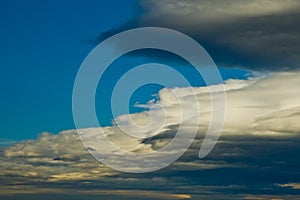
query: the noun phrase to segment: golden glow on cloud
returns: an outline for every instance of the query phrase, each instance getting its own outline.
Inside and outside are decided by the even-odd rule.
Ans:
[[[11,196],[15,195],[34,194],[66,194],[89,195],[102,195],[121,196],[134,197],[138,198],[139,197],[143,197],[165,199],[190,199],[192,195],[184,194],[175,194],[156,191],[146,190],[91,190],[87,190],[76,188],[59,188],[39,187],[27,185],[15,185],[13,186],[0,186],[0,191],[1,195]]]

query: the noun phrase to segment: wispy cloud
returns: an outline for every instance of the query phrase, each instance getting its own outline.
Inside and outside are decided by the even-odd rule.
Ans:
[[[300,189],[300,183],[287,183],[285,184],[278,184],[282,187],[290,187],[294,189]]]
[[[4,138],[0,138],[0,147],[3,146],[7,146],[12,144],[16,142],[16,141],[9,139]]]

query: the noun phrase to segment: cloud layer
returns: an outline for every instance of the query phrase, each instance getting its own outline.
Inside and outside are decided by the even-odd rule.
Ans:
[[[45,133],[36,140],[21,142],[1,149],[0,175],[2,180],[1,195],[12,196],[11,187],[18,187],[19,194],[25,195],[26,187],[33,187],[36,195],[53,192],[44,189],[50,187],[54,188],[65,187],[76,184],[80,189],[77,195],[84,195],[88,189],[91,195],[96,195],[106,196],[112,199],[121,197],[128,198],[133,195],[129,190],[139,190],[145,199],[195,198],[222,199],[224,195],[217,194],[227,194],[232,199],[275,198],[292,199],[300,196],[298,186],[300,182],[300,162],[298,158],[300,150],[300,92],[298,88],[300,84],[299,73],[276,73],[272,75],[246,80],[228,80],[225,85],[227,94],[225,126],[219,141],[211,153],[205,158],[200,160],[197,155],[205,134],[210,118],[210,99],[207,87],[193,88],[201,108],[201,119],[197,135],[191,147],[180,159],[167,168],[144,175],[122,173],[107,167],[93,158],[82,144],[75,130],[64,131],[56,135]],[[191,88],[164,88],[159,93],[160,101],[145,106],[156,104],[161,106],[168,117],[160,132],[156,135],[146,138],[137,138],[126,135],[116,126],[108,127],[83,129],[78,132],[94,138],[99,132],[101,128],[105,133],[110,141],[126,150],[142,153],[153,152],[168,144],[177,132],[180,121],[180,107],[174,93],[184,98],[180,106],[191,108],[189,112],[192,118],[194,109],[190,102]],[[147,124],[149,120],[148,112],[121,116],[115,120],[125,122],[132,116],[137,124]],[[121,162],[113,155],[119,152],[110,152],[104,152],[114,162]],[[96,150],[97,146],[90,142],[87,150]],[[129,131],[134,129],[134,123],[125,123]],[[158,115],[163,111],[158,109],[153,111]],[[113,190],[119,190],[113,195],[108,195]],[[145,136],[151,135],[149,130],[145,131]],[[189,126],[196,126],[191,119]],[[126,163],[129,168],[134,165]]]

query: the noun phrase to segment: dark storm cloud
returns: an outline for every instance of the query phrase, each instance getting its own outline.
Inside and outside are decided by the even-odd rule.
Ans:
[[[251,1],[240,0],[230,1],[212,1],[202,0],[198,1],[192,0],[181,1],[169,0],[165,1],[143,0],[140,4],[144,10],[143,14],[122,26],[101,34],[99,38],[102,40],[115,33],[132,28],[146,26],[156,26],[174,29],[189,35],[198,41],[210,54],[219,66],[234,67],[243,67],[256,70],[292,70],[299,69],[300,53],[300,20],[300,2],[296,0],[284,1],[257,0]]]

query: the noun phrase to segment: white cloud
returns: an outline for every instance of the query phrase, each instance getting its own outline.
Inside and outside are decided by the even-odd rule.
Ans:
[[[279,186],[284,187],[292,187],[294,189],[300,189],[300,183],[289,183],[285,184],[279,184]]]
[[[4,152],[2,152],[0,166],[1,169],[0,174],[1,177],[22,177],[31,178],[35,181],[60,181],[64,180],[67,181],[76,179],[77,180],[83,180],[87,179],[92,180],[105,176],[115,174],[116,172],[104,166],[100,163],[94,160],[84,147],[81,142],[76,131],[74,130],[68,130],[56,135],[53,135],[48,133],[44,133],[36,140],[26,141],[17,143],[14,145],[6,148]]]
[[[173,23],[179,24],[183,24],[188,25],[206,23],[210,22],[213,23],[217,23],[235,20],[245,17],[265,16],[275,14],[279,14],[284,13],[295,10],[296,8],[300,6],[300,2],[296,0],[283,1],[277,0],[251,0],[253,1],[243,0],[226,1],[218,0],[191,0],[179,1],[173,0],[157,1],[153,0],[149,1],[142,1],[142,5],[146,8],[146,13],[143,18],[146,20],[151,20],[159,18],[164,21],[166,20],[171,23],[172,23],[172,19],[176,18]]]
[[[268,136],[294,136],[300,133],[300,92],[299,88],[300,82],[299,73],[276,73],[267,77],[244,80],[228,80],[225,85],[227,96],[225,125],[221,136],[240,137],[249,135]],[[76,131],[68,130],[56,135],[44,133],[37,140],[21,142],[7,148],[2,153],[0,165],[1,169],[0,176],[15,176],[30,177],[38,180],[55,181],[80,179],[85,180],[93,180],[118,173],[92,158],[80,141]],[[104,140],[98,134],[101,129],[111,142],[117,146],[130,151],[148,153],[165,146],[174,136],[181,121],[181,115],[180,106],[174,93],[184,99],[180,105],[188,109],[189,128],[197,125],[193,120],[195,109],[191,102],[191,88],[176,88],[170,89],[164,88],[159,93],[160,100],[154,103],[150,102],[151,106],[157,106],[162,109],[153,110],[152,116],[156,118],[151,122],[155,125],[147,128],[142,136],[152,135],[156,128],[160,126],[161,116],[167,116],[163,125],[159,130],[159,135],[148,138],[137,138],[125,134],[116,126],[100,128],[92,128],[79,130],[80,134],[84,134],[89,139],[88,146],[91,150],[97,150],[98,141]],[[211,117],[210,98],[207,87],[193,88],[201,108],[201,120],[196,141],[196,145],[187,152],[186,156],[195,157],[200,146]],[[173,165],[174,169],[178,166],[203,169],[226,167],[232,167],[233,163],[226,163],[226,157],[240,155],[241,152],[235,150],[231,152],[220,152],[225,155],[224,160],[201,162],[195,162],[188,159]],[[150,122],[147,111],[145,112],[121,116],[117,120],[121,121],[127,130],[135,131],[135,124],[127,121],[131,117],[137,120],[134,122],[142,126]],[[137,167],[134,163],[122,163],[113,155],[121,152],[111,152],[110,148],[106,148],[102,155],[107,155],[112,162],[132,168]],[[241,162],[238,166],[245,166]],[[171,152],[163,152],[167,155]],[[155,126],[157,122],[159,126]]]
[[[276,73],[266,77],[244,80],[230,80],[226,81],[225,86],[227,99],[226,104],[226,115],[224,129],[222,134],[268,134],[271,132],[276,132],[286,134],[291,132],[296,133],[300,131],[300,126],[298,122],[300,119],[300,90],[298,86],[300,85],[299,73]],[[188,114],[190,115],[187,119],[192,119],[194,115],[196,105],[191,104],[191,99],[194,91],[200,105],[200,114],[201,118],[200,127],[207,127],[210,121],[211,111],[210,95],[207,87],[193,88],[192,92],[190,88],[184,88],[162,89],[159,93],[160,100],[156,104],[160,109],[152,111],[154,116],[154,122],[160,124],[159,122],[166,116],[166,121],[162,130],[169,130],[168,126],[177,125],[181,122],[181,111],[180,106],[188,109]],[[126,124],[126,130],[134,131],[136,124],[144,125],[151,121],[147,112],[133,114],[120,116],[116,121],[122,121],[122,124]],[[181,104],[178,103],[177,97],[181,97],[183,100]],[[111,127],[110,132],[114,133],[117,127]],[[132,117],[135,124],[128,122]],[[190,125],[197,125],[191,120]],[[155,130],[156,126],[151,127]],[[216,86],[210,86],[211,89]],[[144,132],[149,132],[149,129]]]

